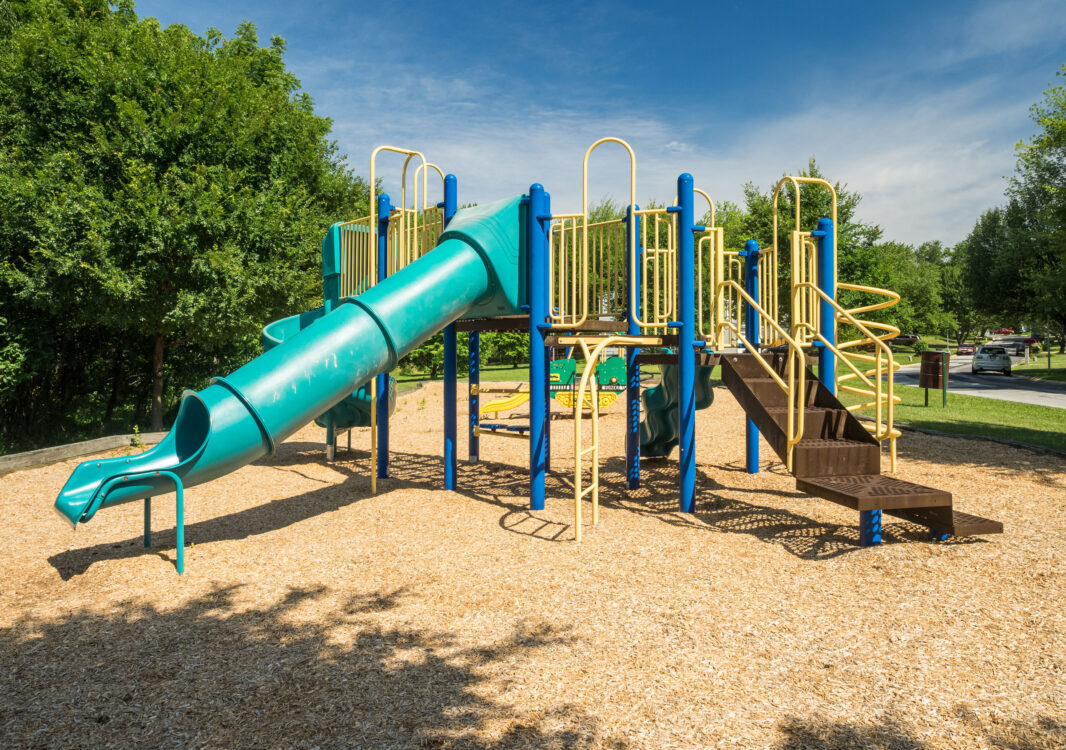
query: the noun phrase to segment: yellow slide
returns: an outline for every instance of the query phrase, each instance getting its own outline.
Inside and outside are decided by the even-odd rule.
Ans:
[[[513,395],[486,403],[482,405],[479,410],[480,416],[484,416],[490,413],[495,419],[500,412],[510,411],[528,402],[529,398],[528,386],[525,386],[526,390],[521,390],[515,391]]]

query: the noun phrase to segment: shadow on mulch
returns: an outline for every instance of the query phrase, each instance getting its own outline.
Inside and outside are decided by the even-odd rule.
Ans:
[[[102,747],[138,744],[210,747],[376,747],[553,748],[626,747],[625,742],[601,735],[596,718],[567,704],[537,714],[487,697],[485,667],[497,663],[520,664],[544,648],[573,639],[547,624],[519,625],[511,636],[494,644],[459,649],[450,633],[380,626],[377,613],[403,606],[413,594],[406,590],[365,592],[347,597],[321,588],[293,589],[274,606],[247,608],[237,604],[238,587],[219,587],[206,595],[169,610],[127,601],[106,612],[77,611],[50,621],[28,619],[0,629],[0,719],[6,746]],[[297,614],[297,609],[318,608],[313,622]]]
[[[746,534],[775,545],[802,559],[823,560],[864,549],[858,546],[857,527],[822,523],[789,511],[720,496],[721,491],[759,496],[805,497],[802,493],[764,488],[728,487],[697,469],[697,510],[693,515],[678,512],[676,463],[668,459],[643,461],[640,490],[625,489],[624,458],[615,456],[603,461],[600,500],[604,506],[650,516],[669,524],[717,532]],[[331,467],[346,479],[294,497],[282,498],[234,513],[186,526],[186,541],[197,544],[240,539],[274,531],[371,497],[369,479],[363,472],[369,459],[369,451],[342,451]],[[457,493],[504,509],[498,525],[505,530],[550,542],[572,542],[572,525],[539,516],[518,499],[528,494],[528,475],[518,466],[481,460],[475,464],[460,462]],[[64,551],[48,558],[64,581],[85,572],[95,561],[131,558],[152,553],[169,560],[177,542],[174,530],[153,532],[153,549],[144,550],[139,536],[122,542]],[[389,478],[381,489],[392,491],[406,488],[441,489],[444,461],[438,456],[392,452]],[[321,444],[295,442],[282,444],[277,454],[256,464],[302,474],[299,467],[324,462]],[[929,540],[923,526],[886,519],[883,529],[884,544]],[[572,476],[559,472],[546,477],[546,497],[553,502],[572,503]],[[947,544],[983,544],[983,540],[968,538],[943,542]],[[727,471],[740,468],[727,465]]]
[[[928,745],[912,735],[897,721],[890,717],[875,723],[847,723],[830,721],[818,718],[807,719],[788,717],[777,726],[781,737],[774,746],[775,750],[852,750],[856,748],[869,748],[879,750],[924,750]],[[1046,716],[1038,716],[1030,723],[1011,719],[990,725],[982,725],[965,707],[959,707],[960,718],[982,735],[988,747],[1004,750],[1030,750],[1060,748],[1066,746],[1066,723]]]

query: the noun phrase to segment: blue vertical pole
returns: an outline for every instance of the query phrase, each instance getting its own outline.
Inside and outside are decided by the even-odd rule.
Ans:
[[[479,384],[480,358],[480,333],[473,331],[469,333],[468,344],[468,403],[469,407],[468,430],[468,460],[475,463],[479,461],[479,438],[475,431],[479,423],[479,395],[477,391]]]
[[[640,488],[640,452],[639,435],[640,413],[640,367],[636,361],[641,349],[635,347],[627,349],[626,368],[627,387],[626,392],[627,405],[626,444],[626,464],[627,486],[631,490]],[[641,329],[636,321],[641,315],[640,298],[642,263],[642,249],[640,243],[640,216],[633,214],[640,206],[628,206],[626,216],[626,244],[623,254],[627,278],[626,300],[627,318],[627,334],[632,335],[640,335]],[[635,241],[638,260],[634,269],[629,254],[629,249]]]
[[[444,489],[454,490],[456,486],[457,456],[456,448],[457,436],[457,336],[455,324],[451,323],[444,328],[444,370],[443,374],[444,384],[444,444],[443,448],[444,468]],[[443,221],[446,228],[457,210],[457,180],[454,174],[448,174],[444,181]]]
[[[745,258],[745,290],[755,302],[759,302],[758,260],[760,252],[758,244],[755,240],[748,240],[745,244],[745,249],[742,254]],[[753,420],[748,418],[746,422],[745,443],[746,467],[748,474],[755,474],[759,472],[759,432]],[[745,303],[745,333],[748,340],[756,350],[755,355],[760,343],[758,314],[750,304]]]
[[[817,231],[811,232],[817,243],[817,282],[820,289],[831,299],[835,300],[835,251],[833,225],[831,219],[823,218],[818,223]],[[831,393],[836,394],[836,366],[835,355],[829,347],[821,346],[819,350],[819,380]],[[835,346],[836,340],[835,309],[830,303],[820,297],[819,304],[819,332],[831,344]]]
[[[331,226],[323,240],[322,247],[322,265],[324,313],[329,314],[338,304],[340,297],[341,263],[340,248],[341,244],[340,233],[340,222]],[[326,412],[326,461],[331,461],[335,458],[336,442],[336,432],[332,410]]]
[[[679,435],[680,511],[690,513],[695,511],[695,481],[696,475],[695,452],[695,286],[694,209],[693,176],[684,172],[677,180],[678,209],[677,238],[678,306],[680,322],[678,341]]]
[[[149,497],[144,499],[144,532],[143,545],[146,549],[151,547],[151,498]]]
[[[382,373],[376,377],[377,403],[377,474],[379,478],[388,478],[389,448],[389,373]],[[387,278],[387,262],[388,250],[387,246],[389,217],[391,209],[389,195],[382,193],[378,198],[378,283]]]
[[[543,419],[544,439],[544,469],[545,475],[551,471],[551,406],[550,389],[551,351],[549,347],[544,347],[544,415]],[[547,239],[550,222],[545,222],[544,266],[545,280],[550,270],[547,266],[548,250],[548,244]],[[551,212],[550,199],[550,194],[545,191],[544,196],[543,210],[544,215],[549,216]],[[549,314],[546,285],[544,295],[545,299],[544,308],[546,318]]]
[[[545,503],[546,427],[547,371],[544,333],[548,320],[548,248],[546,231],[549,213],[548,199],[542,186],[536,182],[529,188],[527,224],[528,283],[529,297],[530,413],[530,509],[543,510]]]

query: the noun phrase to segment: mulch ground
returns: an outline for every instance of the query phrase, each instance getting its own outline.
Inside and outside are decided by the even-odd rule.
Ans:
[[[172,495],[154,500],[154,548],[142,547],[140,504],[107,509],[73,533],[50,509],[74,461],[0,477],[0,745],[7,747],[186,747],[759,748],[1060,748],[1066,746],[1066,459],[979,441],[907,433],[901,440],[898,476],[952,491],[959,509],[1005,522],[1004,535],[932,544],[920,527],[887,519],[884,546],[858,548],[855,512],[802,495],[764,444],[764,472],[754,477],[743,472],[743,414],[725,390],[698,418],[698,512],[677,513],[675,461],[646,462],[643,489],[624,491],[621,402],[604,416],[601,523],[573,543],[570,457],[573,424],[561,411],[552,426],[554,463],[546,512],[526,510],[527,443],[483,437],[480,465],[461,463],[459,492],[441,490],[441,385],[402,395],[392,429],[392,476],[371,496],[366,431],[355,435],[355,451],[325,464],[319,428],[308,427],[283,444],[275,456],[186,493],[186,575],[175,575]]]

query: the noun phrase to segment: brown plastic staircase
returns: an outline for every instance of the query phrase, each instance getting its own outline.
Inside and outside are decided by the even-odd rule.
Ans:
[[[794,448],[793,468],[797,489],[859,511],[875,510],[926,526],[936,535],[964,536],[1002,533],[1002,523],[954,510],[951,493],[882,475],[880,469],[880,446],[863,425],[807,368],[804,433]],[[723,381],[779,457],[786,461],[788,404],[786,394],[751,354],[723,354],[721,360]],[[784,377],[785,355],[773,352],[766,360],[774,370]]]

